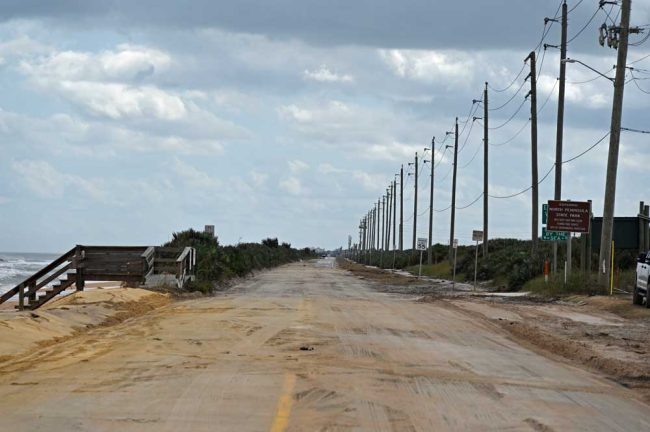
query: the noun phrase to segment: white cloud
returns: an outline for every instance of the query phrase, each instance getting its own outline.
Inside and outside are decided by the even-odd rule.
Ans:
[[[466,53],[447,51],[448,52],[420,50],[405,50],[394,49],[390,50],[379,50],[380,57],[393,71],[399,77],[428,82],[432,82],[444,79],[454,82],[463,82],[469,80],[472,76],[472,72],[474,65],[471,57]]]
[[[164,120],[178,120],[184,117],[187,113],[186,105],[180,97],[154,87],[149,86],[133,87],[125,84],[109,83],[101,83],[86,81],[60,81],[56,86],[59,91],[70,100],[89,109],[93,114],[106,116],[115,120],[124,118],[143,117],[152,117]]]
[[[222,185],[221,181],[217,179],[189,164],[178,159],[175,159],[172,167],[174,171],[182,180],[190,188],[213,192],[219,191]]]
[[[304,73],[305,78],[311,80],[321,82],[337,82],[350,83],[354,81],[354,76],[347,74],[338,74],[331,71],[327,66],[323,65],[318,69],[313,71],[305,70]]]
[[[82,177],[61,172],[56,169],[46,161],[32,160],[12,161],[12,169],[19,175],[25,186],[38,196],[45,198],[59,198],[63,196],[65,191],[68,187],[82,192],[89,197],[98,201],[106,201],[107,197],[106,191],[100,186],[99,181],[86,179]]]
[[[303,161],[296,159],[295,160],[291,160],[287,162],[289,168],[292,173],[297,174],[308,170],[309,169],[309,165]]]
[[[131,81],[156,74],[168,69],[172,62],[170,55],[162,51],[146,47],[124,44],[120,44],[115,51],[109,50],[98,53],[71,51],[54,52],[48,56],[32,61],[23,61],[20,68],[26,73],[44,80],[119,82]]]
[[[295,177],[290,177],[280,181],[278,186],[283,190],[292,195],[297,196],[303,194],[303,187],[300,180]]]
[[[269,177],[267,173],[260,172],[256,170],[252,170],[250,173],[252,180],[254,186],[259,188],[260,187],[265,186],[267,182]]]

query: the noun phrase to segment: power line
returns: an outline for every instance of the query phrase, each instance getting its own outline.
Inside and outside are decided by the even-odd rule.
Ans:
[[[534,50],[537,51],[541,48],[545,39],[553,25],[554,21],[558,19],[558,14],[562,6],[563,0],[561,0],[555,13],[553,18],[545,20],[544,26],[541,37],[539,41]],[[509,85],[501,89],[497,89],[493,87],[488,83],[488,87],[493,91],[499,93],[503,92],[511,88],[517,81],[525,69],[527,64],[523,63],[522,67],[515,77],[510,83]],[[576,5],[572,10],[575,9]],[[581,0],[580,3],[583,1]]]
[[[516,91],[506,102],[498,107],[494,108],[489,108],[488,111],[497,111],[503,108],[509,104],[519,93],[525,84],[527,82],[524,80]],[[525,68],[525,63],[524,66]]]
[[[495,144],[490,142],[489,144],[496,147],[502,146],[507,144],[511,142],[519,136],[526,128],[530,122],[532,120],[528,119],[523,125],[520,130],[517,131],[516,134],[507,140],[501,143]]]
[[[579,154],[569,159],[562,161],[562,165],[573,161],[577,159],[590,151],[603,141],[606,138],[611,134],[608,132],[599,140],[594,144]]]
[[[496,89],[493,87],[488,83],[488,87],[493,91],[499,93],[506,91],[512,87],[517,81],[523,72],[526,66],[525,62],[522,67],[516,76],[509,85],[501,89]]]
[[[471,135],[471,133],[473,129],[474,121],[472,121],[472,123],[470,127],[470,129],[461,147],[458,152],[459,155],[465,147]]]
[[[479,145],[477,145],[476,150],[470,160],[464,165],[459,168],[462,169],[463,169],[470,165],[473,161],[479,152],[482,147],[480,144],[480,140],[479,143]]]
[[[568,13],[570,13],[576,9],[583,1],[584,0],[581,0],[569,10],[568,9]]]
[[[596,16],[601,8],[600,5],[595,11],[594,13],[584,26],[579,30],[577,34],[567,41],[567,45],[573,41],[582,34],[585,29],[589,26]]]
[[[627,65],[629,66],[629,65],[637,63],[650,57],[650,54],[648,54],[638,59],[628,63]]]
[[[569,84],[576,85],[592,82],[598,79],[607,77],[607,73],[615,69],[615,66],[611,66],[613,67],[608,71],[604,73],[602,74],[604,75],[597,75],[593,78],[587,80],[581,81],[565,81]]]
[[[650,134],[650,131],[635,129],[631,128],[621,127],[621,130],[638,133],[645,134]]]
[[[490,130],[496,130],[501,128],[508,124],[513,118],[517,115],[524,105],[526,101],[526,99],[524,99],[520,105],[507,121],[500,125],[495,127],[489,127]]]
[[[457,206],[456,209],[459,210],[467,209],[468,208],[475,204],[479,199],[483,197],[483,193],[481,192],[479,196],[473,201],[470,204],[460,207]]]
[[[556,88],[559,81],[559,78],[556,78],[556,80],[552,88],[549,92],[545,100],[541,106],[538,110],[538,114],[541,113],[553,94],[555,89]]]
[[[603,140],[609,136],[609,132],[606,134],[594,144],[579,154],[569,159],[562,161],[562,165],[573,161],[581,157],[590,151],[603,141]],[[504,196],[488,195],[490,198],[501,199],[507,199],[515,197],[527,192],[532,189],[533,185],[532,185],[516,193],[509,195]],[[537,184],[538,185],[545,181],[545,180],[555,167],[555,163],[554,162],[548,171]]]

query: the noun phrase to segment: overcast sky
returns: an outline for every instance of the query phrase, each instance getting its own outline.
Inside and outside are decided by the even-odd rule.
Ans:
[[[3,0],[0,15],[0,251],[63,251],[75,244],[160,244],[174,231],[213,223],[222,242],[255,241],[271,236],[298,246],[340,247],[356,236],[358,223],[399,171],[436,136],[439,144],[458,116],[464,122],[470,113],[482,116],[482,106],[471,101],[481,98],[485,80],[490,82],[490,108],[500,108],[490,112],[490,139],[490,151],[490,194],[507,196],[531,185],[528,82],[524,82],[528,69],[506,90],[522,69],[524,58],[537,46],[544,30],[544,17],[555,17],[560,1],[462,0],[389,1],[241,0],[235,1]],[[579,64],[568,64],[564,160],[579,154],[608,133],[613,85]],[[598,0],[570,0],[569,55],[611,75],[617,51],[598,45],[598,26],[617,20],[618,6],[597,11]],[[647,187],[650,135],[623,132],[616,207],[618,215],[635,216],[639,200],[650,201]],[[553,167],[559,51],[550,47],[538,57],[539,153],[540,178]],[[593,199],[596,216],[601,214],[608,140],[564,167],[563,197],[575,200]],[[650,58],[635,62],[650,53],[649,41],[630,48],[628,63],[635,68],[626,87],[623,126],[650,130],[650,77]],[[482,124],[471,120],[461,124],[457,207],[468,205],[482,193]],[[511,199],[490,199],[490,236],[530,238],[530,193]],[[436,153],[435,209],[444,210],[451,202],[450,151]],[[457,237],[464,243],[471,241],[471,230],[482,226],[482,202],[457,212]],[[650,27],[650,0],[633,0],[632,24]],[[448,243],[449,210],[435,213],[434,241]],[[420,178],[419,214],[428,208],[428,172]],[[540,185],[540,203],[552,198],[553,173]],[[413,178],[408,178],[405,195],[405,215],[412,214]],[[546,43],[558,44],[561,30],[557,24],[547,27]],[[427,212],[418,217],[419,235],[427,236]],[[406,239],[411,239],[412,219],[405,226]]]

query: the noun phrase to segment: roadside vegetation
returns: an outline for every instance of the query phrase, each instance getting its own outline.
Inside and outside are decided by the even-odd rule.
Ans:
[[[217,236],[213,236],[200,231],[189,229],[184,231],[173,233],[172,240],[163,245],[170,247],[194,247],[197,252],[196,274],[197,279],[189,286],[189,290],[207,293],[215,291],[222,282],[237,277],[242,277],[254,271],[273,267],[302,259],[312,258],[315,252],[309,248],[299,249],[292,248],[290,243],[281,243],[275,238],[268,238],[259,243],[240,243],[234,246],[223,246],[219,244]]]
[[[489,255],[486,260],[482,255],[482,246],[479,244],[477,279],[500,291],[509,291],[528,290],[544,296],[556,296],[568,294],[582,294],[593,295],[606,293],[596,284],[597,251],[590,257],[592,273],[580,272],[580,247],[579,240],[575,238],[572,248],[572,274],[565,285],[563,271],[565,258],[565,247],[558,248],[558,273],[554,276],[550,276],[548,284],[544,280],[544,261],[552,262],[552,242],[540,242],[536,256],[531,256],[531,242],[517,239],[493,239],[488,242]],[[395,268],[405,270],[417,275],[419,268],[420,252],[409,250],[400,252],[373,252],[362,257],[360,262],[387,269]],[[432,265],[427,265],[427,252],[423,254],[422,275],[444,279],[451,279],[453,272],[452,264],[448,259],[448,245],[437,244],[432,247]],[[615,286],[626,291],[632,291],[636,262],[636,254],[632,251],[617,251],[615,255]],[[473,282],[475,261],[475,246],[459,246],[457,251],[456,270],[456,281]]]

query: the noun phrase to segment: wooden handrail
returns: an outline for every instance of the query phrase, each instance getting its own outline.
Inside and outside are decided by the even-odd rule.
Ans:
[[[21,289],[37,283],[38,279],[46,275],[58,267],[65,262],[71,260],[74,255],[76,247],[62,255],[23,281],[15,287],[0,296],[0,304],[3,303],[19,293]]]

